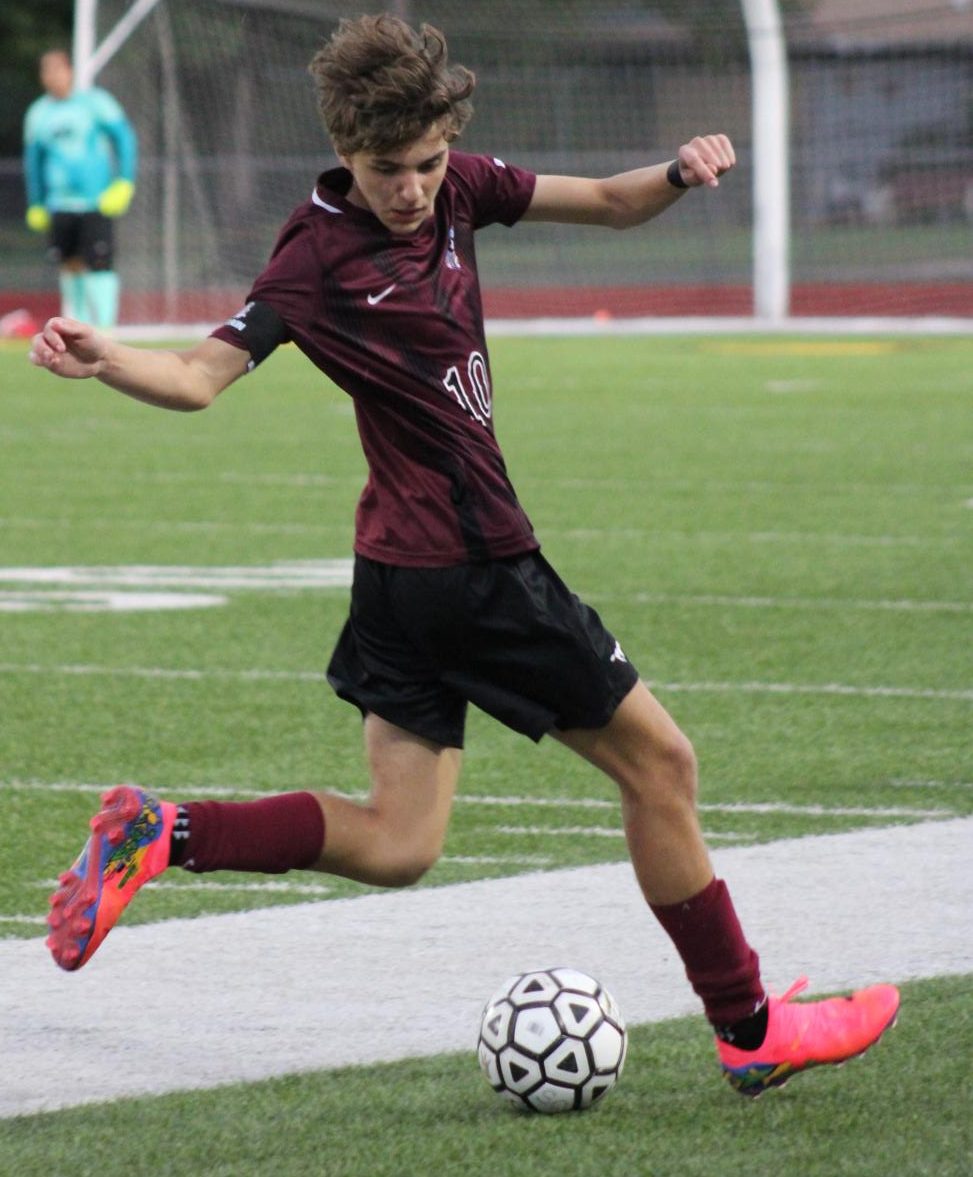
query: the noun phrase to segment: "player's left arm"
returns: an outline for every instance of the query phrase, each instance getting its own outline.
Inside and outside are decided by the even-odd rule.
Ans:
[[[732,144],[726,134],[710,134],[694,138],[680,147],[675,160],[622,173],[602,179],[547,175],[538,175],[532,199],[522,219],[527,220],[600,225],[620,229],[640,225],[667,209],[689,189],[701,186],[718,187],[720,177],[735,165],[736,159]]]

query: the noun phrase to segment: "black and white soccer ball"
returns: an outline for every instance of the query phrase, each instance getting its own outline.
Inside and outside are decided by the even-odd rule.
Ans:
[[[489,1000],[482,1014],[478,1044],[478,1060],[492,1087],[504,1098],[523,1108],[546,1114],[588,1108],[614,1087],[622,1071],[627,1051],[627,1030],[616,1001],[598,981],[575,968],[559,967],[519,974],[508,979]]]

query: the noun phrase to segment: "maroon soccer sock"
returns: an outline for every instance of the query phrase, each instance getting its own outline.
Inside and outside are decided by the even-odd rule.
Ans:
[[[671,939],[684,963],[689,981],[703,1003],[706,1016],[714,1027],[727,1027],[751,1017],[766,996],[760,978],[758,956],[746,940],[725,884],[715,877],[702,891],[684,902],[670,905],[651,905],[651,909]]]
[[[171,863],[197,873],[219,870],[234,870],[267,873],[283,873],[291,869],[311,867],[320,855],[324,840],[324,819],[319,803],[310,792],[298,792],[269,797],[251,802],[190,802],[179,806],[171,846]]]

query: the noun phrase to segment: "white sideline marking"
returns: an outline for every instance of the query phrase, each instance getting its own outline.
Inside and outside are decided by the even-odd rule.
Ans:
[[[739,316],[661,316],[619,317],[606,320],[595,319],[593,315],[577,317],[490,318],[486,320],[487,334],[501,336],[649,335],[657,336],[704,335],[834,335],[839,337],[869,335],[918,336],[969,335],[970,318],[935,315],[924,316],[790,317],[775,319]],[[197,340],[208,336],[214,327],[212,322],[199,323],[122,325],[114,330],[121,340],[142,341]]]
[[[632,1025],[699,1011],[677,957],[642,902],[627,862],[349,899],[116,929],[91,963],[74,975],[54,967],[41,940],[0,942],[0,1034],[5,1046],[0,1075],[0,1115],[8,1116],[131,1095],[207,1087],[301,1071],[463,1050],[474,1068],[473,1048],[482,1004],[503,978],[525,969],[568,963],[597,975],[612,990]],[[730,884],[743,924],[762,959],[766,983],[777,992],[807,971],[816,994],[872,983],[973,972],[973,873],[969,868],[973,818],[856,832],[714,851],[715,868]],[[173,1032],[192,1010],[193,1035]]]
[[[969,335],[970,318],[946,316],[900,317],[789,317],[778,320],[756,318],[719,316],[653,317],[618,317],[604,320],[588,317],[539,317],[524,319],[487,319],[487,335],[512,336],[650,335],[655,336],[703,335],[825,335],[848,336],[875,335],[917,336]],[[159,338],[173,338],[160,333]],[[163,330],[152,326],[148,330]]]
[[[652,690],[676,693],[708,693],[789,694],[973,702],[973,688],[943,689],[878,685],[868,686],[835,683],[819,684],[745,682],[662,682],[646,679],[644,684]],[[0,674],[54,674],[70,676],[100,676],[189,681],[222,680],[240,681],[327,682],[326,673],[319,671],[294,671],[257,669],[233,670],[221,668],[199,669],[181,669],[154,667],[115,667],[93,664],[0,663]]]

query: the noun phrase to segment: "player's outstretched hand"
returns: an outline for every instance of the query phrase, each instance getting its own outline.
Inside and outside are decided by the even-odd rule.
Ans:
[[[47,369],[57,375],[68,378],[84,378],[98,375],[103,368],[108,346],[108,341],[91,326],[69,318],[55,317],[48,320],[41,331],[33,337],[28,357],[31,363]]]
[[[692,187],[705,185],[714,188],[719,186],[719,177],[735,165],[736,161],[735,153],[731,141],[724,133],[694,137],[688,144],[681,145],[678,152],[678,160],[681,177],[688,186]]]

